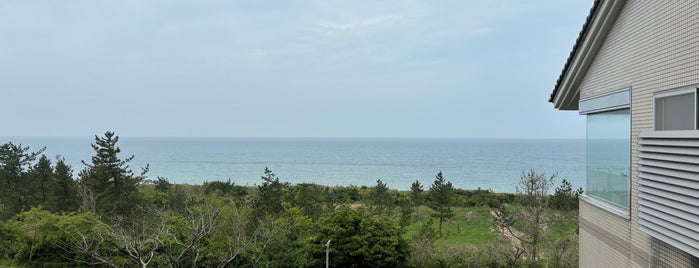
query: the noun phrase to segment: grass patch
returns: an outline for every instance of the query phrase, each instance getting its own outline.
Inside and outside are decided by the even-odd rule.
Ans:
[[[477,246],[486,244],[494,240],[498,237],[497,233],[491,231],[493,224],[489,209],[486,207],[460,207],[453,208],[454,216],[443,223],[442,229],[443,237],[438,239],[435,244],[438,248]],[[426,206],[419,206],[415,214],[416,220],[406,228],[405,238],[410,239],[417,233],[421,225],[428,221],[430,216],[435,212]],[[435,219],[433,229],[438,230],[439,222]]]
[[[453,248],[485,245],[489,242],[494,241],[499,237],[499,233],[493,230],[493,220],[488,207],[457,207],[453,209],[455,216],[443,223],[443,237],[438,239],[434,244],[439,248]],[[546,227],[544,234],[552,241],[556,241],[578,232],[578,226],[577,211],[559,211],[551,209],[547,213],[549,218],[556,219]],[[416,209],[413,222],[406,229],[405,238],[409,240],[419,231],[421,225],[427,222],[434,211],[426,206],[421,206]],[[438,230],[438,222],[435,217],[433,225],[434,230]]]
[[[4,259],[0,259],[0,268],[9,268],[22,267],[26,267],[25,265],[21,265],[21,264],[13,260]]]
[[[561,212],[553,210],[549,210],[549,215],[551,218],[556,219],[553,223],[549,224],[547,230],[544,232],[554,241],[555,241],[568,236],[574,234],[578,232],[579,224],[577,211],[569,211]]]

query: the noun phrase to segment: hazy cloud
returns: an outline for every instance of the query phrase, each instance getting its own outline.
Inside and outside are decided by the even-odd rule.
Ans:
[[[556,112],[546,101],[592,2],[546,0],[534,5],[527,1],[324,1],[294,0],[270,2],[260,1],[135,1],[6,1],[0,2],[0,87],[3,100],[0,111],[5,126],[0,135],[90,135],[112,129],[123,135],[169,136],[325,136],[474,137],[582,137],[585,123],[576,114]]]

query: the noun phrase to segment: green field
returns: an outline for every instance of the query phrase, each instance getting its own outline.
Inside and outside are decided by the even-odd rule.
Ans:
[[[443,237],[437,240],[435,244],[438,247],[458,247],[467,245],[472,246],[478,246],[483,245],[497,238],[498,234],[493,229],[492,218],[488,207],[469,207],[467,208],[459,207],[453,209],[455,216],[443,223]],[[430,216],[435,211],[425,206],[419,206],[414,216],[415,219],[413,223],[406,227],[406,234],[403,236],[408,240],[412,238],[422,225],[429,220]],[[438,220],[433,221],[433,228],[438,231]]]

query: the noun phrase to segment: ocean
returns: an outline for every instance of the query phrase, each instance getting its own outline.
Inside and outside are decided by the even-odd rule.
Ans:
[[[427,190],[439,170],[456,188],[469,189],[491,189],[497,192],[514,192],[522,172],[530,170],[558,174],[557,184],[565,177],[577,188],[585,184],[585,141],[581,139],[423,139],[401,138],[165,138],[121,137],[118,146],[122,149],[121,158],[136,155],[129,167],[137,174],[146,163],[150,164],[149,179],[163,177],[174,183],[200,184],[206,181],[229,180],[238,185],[255,185],[260,183],[264,168],[268,167],[283,181],[294,183],[314,183],[331,186],[342,185],[375,185],[378,178],[394,189],[408,189],[413,181],[419,180]],[[28,146],[33,151],[45,146],[45,154],[53,159],[58,155],[63,156],[72,167],[76,175],[84,166],[80,160],[89,162],[93,152],[90,144],[94,142],[93,137],[0,137],[0,143],[11,142]]]

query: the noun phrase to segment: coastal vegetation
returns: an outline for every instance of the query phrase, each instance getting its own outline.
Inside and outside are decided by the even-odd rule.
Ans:
[[[199,185],[173,184],[166,178],[148,179],[148,165],[135,174],[129,165],[134,156],[123,157],[117,144],[119,139],[112,131],[101,136],[95,136],[94,155],[83,167],[69,167],[63,158],[50,159],[43,155],[43,149],[36,150],[11,143],[0,145],[0,266],[39,266],[72,267],[76,265],[114,267],[315,267],[325,265],[327,257],[331,267],[577,267],[577,199],[583,190],[575,190],[565,179],[556,187],[555,176],[533,171],[522,172],[517,193],[497,193],[484,189],[456,189],[441,171],[430,181],[412,183],[410,190],[396,191],[379,179],[371,186],[327,186],[307,183],[289,184],[267,167],[262,172],[259,186],[242,186],[230,181],[212,181]],[[73,168],[81,168],[77,177],[73,178]]]

